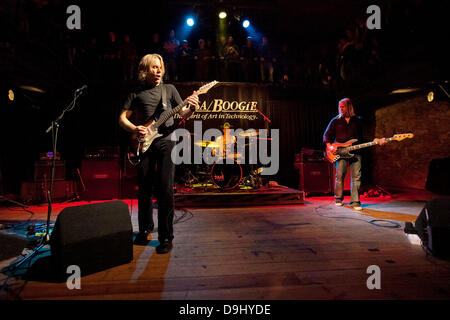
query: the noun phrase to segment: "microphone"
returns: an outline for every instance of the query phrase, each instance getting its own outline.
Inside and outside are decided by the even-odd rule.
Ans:
[[[86,88],[87,90],[87,85],[84,85],[80,88],[76,89],[75,93],[80,93],[84,91]]]

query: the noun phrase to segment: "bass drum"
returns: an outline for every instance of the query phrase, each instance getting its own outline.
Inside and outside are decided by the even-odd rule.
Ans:
[[[212,168],[211,173],[211,179],[215,185],[222,189],[233,189],[237,187],[240,183],[243,177],[241,164],[236,163],[230,164],[225,164],[215,163]]]

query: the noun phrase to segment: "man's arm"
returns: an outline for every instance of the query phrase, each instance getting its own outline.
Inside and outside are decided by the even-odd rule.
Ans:
[[[323,138],[323,143],[327,145],[327,146],[331,145],[334,141],[336,136],[335,127],[335,123],[334,119],[332,120],[331,120],[324,133]]]
[[[191,95],[187,99],[188,104],[181,109],[179,113],[182,117],[184,119],[186,119],[193,114],[193,113],[199,106],[199,100],[198,96],[195,92]],[[170,85],[171,86],[173,91],[172,98],[173,102],[177,105],[178,105],[183,102],[178,92],[174,86]]]
[[[147,132],[147,128],[144,126],[137,126],[132,123],[128,118],[132,115],[133,111],[124,109],[121,113],[119,117],[119,125],[125,130],[131,133],[137,133],[141,136],[144,136]]]
[[[199,100],[198,95],[194,94],[188,97],[187,100],[188,104],[184,107],[181,109],[180,113],[184,120],[190,117],[193,113],[193,112],[199,108]]]
[[[335,127],[335,123],[334,119],[332,119],[326,129],[323,136],[323,142],[326,146],[326,148],[327,150],[333,152],[331,153],[335,153],[337,149],[333,148],[335,147],[331,145],[335,140],[336,136]]]

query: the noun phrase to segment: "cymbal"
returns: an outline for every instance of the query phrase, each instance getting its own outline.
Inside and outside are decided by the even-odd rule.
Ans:
[[[216,142],[212,141],[207,141],[202,140],[194,142],[195,145],[202,147],[207,147],[212,148],[219,147],[219,146]]]
[[[238,135],[245,137],[255,136],[259,135],[259,132],[254,130],[246,130],[242,132]]]

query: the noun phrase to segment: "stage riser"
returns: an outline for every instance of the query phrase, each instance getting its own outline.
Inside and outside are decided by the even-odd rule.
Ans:
[[[300,191],[292,189],[288,189],[288,191],[283,190],[280,192],[266,192],[238,193],[240,192],[232,193],[228,192],[224,193],[208,193],[186,194],[175,194],[175,205],[177,208],[184,207],[233,207],[252,206],[275,205],[293,205],[304,204],[304,193]]]

